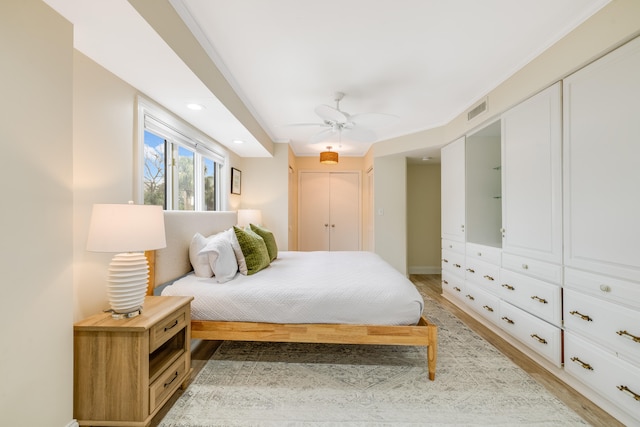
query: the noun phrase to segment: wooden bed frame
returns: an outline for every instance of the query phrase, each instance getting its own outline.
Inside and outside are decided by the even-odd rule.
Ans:
[[[368,344],[426,346],[428,371],[430,381],[435,379],[437,351],[437,327],[421,316],[417,325],[407,326],[334,324],[289,324],[192,320],[191,325],[192,339],[212,340],[287,342],[343,344]],[[165,224],[167,240],[167,248],[146,253],[150,265],[149,294],[153,295],[156,288],[191,271],[188,253],[189,244],[196,231],[206,236],[226,230],[236,224],[236,212],[199,212],[165,211]]]

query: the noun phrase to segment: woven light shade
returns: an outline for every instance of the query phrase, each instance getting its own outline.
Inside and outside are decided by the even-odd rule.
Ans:
[[[339,153],[330,151],[331,147],[327,147],[327,151],[321,152],[320,155],[320,163],[323,164],[337,164],[338,162],[338,154]]]

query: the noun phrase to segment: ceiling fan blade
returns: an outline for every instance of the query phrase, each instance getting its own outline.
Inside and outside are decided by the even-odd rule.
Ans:
[[[345,128],[342,132],[342,140],[350,140],[356,142],[363,142],[367,143],[376,141],[377,137],[376,133],[372,130],[356,126],[352,128]]]
[[[314,111],[320,117],[326,121],[342,123],[348,121],[349,116],[337,109],[324,104],[316,107]]]
[[[325,127],[330,126],[324,123],[292,123],[290,124],[286,124],[281,126],[284,127],[308,127],[312,126],[317,127]]]
[[[379,113],[362,113],[350,116],[350,121],[354,123],[358,126],[361,126],[365,128],[378,128],[393,125],[400,117],[391,114]]]
[[[309,140],[309,143],[314,144],[326,141],[336,134],[337,133],[333,128],[329,128],[313,135]]]

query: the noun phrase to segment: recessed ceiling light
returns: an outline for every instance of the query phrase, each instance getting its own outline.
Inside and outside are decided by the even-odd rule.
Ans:
[[[190,110],[198,111],[204,109],[204,106],[203,106],[199,104],[193,103],[189,103],[191,104],[187,104],[187,108],[192,109]]]
[[[429,156],[426,156],[422,157],[423,162],[424,161],[428,161],[433,159],[433,158]]]
[[[245,142],[242,140],[237,139],[232,141],[236,144],[242,144]]]

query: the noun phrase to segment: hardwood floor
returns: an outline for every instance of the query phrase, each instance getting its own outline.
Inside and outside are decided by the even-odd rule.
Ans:
[[[426,294],[461,320],[471,329],[490,343],[517,365],[528,373],[549,391],[593,426],[602,427],[625,426],[613,417],[542,367],[520,351],[449,301],[442,296],[441,275],[411,275],[411,282],[423,284],[422,289],[426,289]]]
[[[470,328],[490,343],[539,382],[551,393],[582,417],[586,421],[594,427],[615,427],[624,425],[586,398],[550,373],[527,356],[443,297],[442,298],[441,275],[411,275],[412,282],[422,284],[428,295],[461,320]],[[193,370],[192,379],[196,376],[221,343],[216,341],[197,341],[192,344],[192,366]],[[157,427],[184,390],[180,389],[152,420],[150,427]]]

